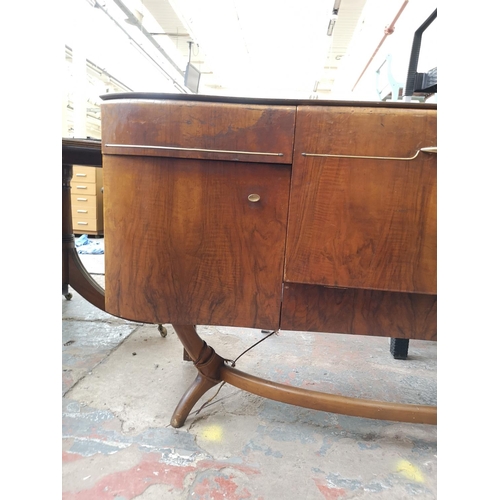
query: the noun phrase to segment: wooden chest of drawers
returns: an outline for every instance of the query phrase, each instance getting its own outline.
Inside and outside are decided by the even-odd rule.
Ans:
[[[74,166],[71,184],[72,217],[74,234],[103,235],[103,195],[102,168],[83,166]]]

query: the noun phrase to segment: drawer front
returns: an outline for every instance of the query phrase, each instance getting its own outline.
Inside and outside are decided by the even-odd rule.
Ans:
[[[84,219],[97,219],[97,209],[96,205],[92,206],[90,204],[84,207],[78,206],[72,206],[72,214],[73,218]]]
[[[71,197],[72,204],[72,208],[80,208],[89,209],[89,207],[96,207],[98,212],[102,214],[103,196],[99,189],[96,195],[91,195],[84,193],[72,194]]]
[[[96,219],[88,219],[79,217],[77,218],[73,217],[73,230],[78,231],[84,232],[89,231],[93,232],[102,230],[102,223]]]
[[[93,167],[90,167],[74,165],[73,168],[73,175],[72,179],[74,182],[95,183],[97,182],[97,172],[96,174],[97,169]]]
[[[243,105],[224,103],[189,102],[172,101],[121,100],[107,101],[101,104],[102,122],[102,150],[105,155],[159,156],[170,157],[268,163],[291,163],[293,143],[296,106]]]
[[[71,191],[72,195],[74,194],[79,195],[83,195],[80,197],[86,197],[95,196],[97,193],[97,184],[93,183],[89,183],[81,182],[77,180],[71,180]]]
[[[372,290],[330,288],[322,286],[285,283],[280,327],[286,330],[342,333],[437,341],[437,299],[436,295],[391,292]]]
[[[334,107],[298,107],[296,137],[292,178],[285,272],[285,281],[343,287],[436,294],[436,289],[437,203],[436,174],[436,154],[421,152],[420,148],[436,146],[436,110]]]
[[[99,189],[96,195],[90,195],[86,193],[79,192],[78,194],[71,194],[72,209],[82,209],[89,210],[94,207],[101,218],[102,217],[103,205],[103,194]]]
[[[72,204],[72,208],[84,208],[95,207],[96,205],[97,196],[89,195],[85,193],[80,193],[78,194],[72,194],[71,197]]]

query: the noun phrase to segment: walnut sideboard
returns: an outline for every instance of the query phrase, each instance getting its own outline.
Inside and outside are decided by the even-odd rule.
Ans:
[[[435,104],[252,99],[190,95],[125,93],[102,96],[102,152],[106,240],[105,311],[131,321],[172,324],[199,374],[180,402],[171,420],[175,427],[182,426],[194,404],[210,388],[222,381],[262,396],[305,407],[372,418],[435,424],[437,408],[348,398],[278,384],[239,371],[197,336],[195,324],[371,335],[437,341],[436,228],[437,108]]]

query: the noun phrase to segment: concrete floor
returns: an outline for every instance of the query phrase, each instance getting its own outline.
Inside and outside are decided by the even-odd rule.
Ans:
[[[199,414],[192,413],[183,428],[175,429],[168,424],[178,400],[195,377],[196,369],[182,358],[182,346],[170,325],[166,325],[169,334],[163,339],[155,326],[124,321],[98,310],[73,291],[73,298],[69,302],[62,296],[62,436],[62,500],[250,499],[274,500],[375,499],[437,499],[437,426],[379,421],[309,410],[267,400],[226,385]],[[385,338],[283,331],[261,343],[238,360],[236,368],[271,380],[333,393],[407,403],[436,404],[436,343],[410,340],[409,359],[402,361],[393,359],[389,351],[389,339]],[[233,359],[263,336],[261,330],[200,326],[200,335],[224,357]],[[104,286],[104,255],[81,255],[82,261],[97,281]],[[207,393],[194,411],[216,394],[219,385]]]

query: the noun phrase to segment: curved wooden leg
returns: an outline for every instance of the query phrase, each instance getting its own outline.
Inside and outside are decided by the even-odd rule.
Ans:
[[[78,254],[75,244],[72,226],[71,203],[71,188],[70,184],[72,177],[72,165],[67,164],[63,164],[62,177],[62,294],[68,298],[68,285],[70,285],[84,298],[98,308],[105,311],[104,289],[92,278],[83,265]]]
[[[211,388],[218,384],[220,382],[210,380],[204,377],[199,373],[198,373],[193,383],[185,393],[179,402],[171,418],[171,425],[175,428],[179,428],[183,426],[188,415],[198,400]]]
[[[185,350],[198,370],[198,373],[194,381],[179,402],[171,419],[171,425],[176,428],[182,427],[191,410],[198,400],[211,388],[221,382],[220,373],[221,366],[224,364],[224,359],[217,354],[212,347],[209,346],[198,336],[195,325],[172,325],[185,349]]]
[[[87,271],[82,263],[76,248],[67,249],[69,277],[69,284],[85,299],[96,307],[104,311],[105,311],[105,294],[104,290],[92,277]]]
[[[70,184],[72,177],[72,165],[63,164],[62,169],[62,293],[65,297],[69,292],[68,288],[69,282],[69,251],[71,248],[75,248],[74,238],[72,233],[71,196],[71,189]]]

